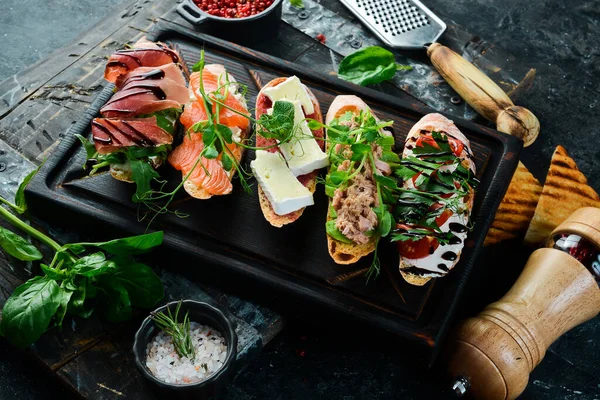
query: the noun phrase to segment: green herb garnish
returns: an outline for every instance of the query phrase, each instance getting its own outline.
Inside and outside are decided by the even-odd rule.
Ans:
[[[174,315],[173,316],[170,309],[167,305],[167,315],[162,311],[158,313],[151,313],[151,318],[159,328],[167,334],[172,337],[174,347],[177,354],[181,357],[185,357],[191,360],[195,359],[196,350],[191,337],[191,332],[189,316],[189,312],[186,313],[181,323],[178,322],[178,316],[182,303],[181,299],[177,304]]]

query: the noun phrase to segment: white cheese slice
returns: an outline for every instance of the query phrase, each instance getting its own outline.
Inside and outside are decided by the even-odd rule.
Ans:
[[[272,153],[262,150],[256,150],[256,159],[252,161],[250,165],[253,173],[277,215],[284,215],[300,209],[314,204],[313,195],[306,187],[301,184],[295,176],[291,173],[284,160],[279,153]]]
[[[291,101],[285,100],[293,104],[295,109],[294,116],[294,137],[279,146],[281,152],[294,176],[301,176],[329,165],[329,158],[326,153],[322,151],[312,133],[305,118],[300,101],[296,100]],[[272,115],[272,109],[268,109],[267,113]]]
[[[315,110],[309,94],[306,88],[296,76],[291,76],[276,86],[266,88],[262,91],[273,103],[279,100],[287,99],[290,100],[299,100],[307,115],[313,114]]]

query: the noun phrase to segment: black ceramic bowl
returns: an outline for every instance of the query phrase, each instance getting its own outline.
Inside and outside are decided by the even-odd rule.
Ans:
[[[177,12],[185,19],[197,28],[201,26],[203,30],[216,36],[222,36],[230,38],[244,38],[250,36],[259,36],[271,32],[279,26],[282,13],[282,0],[275,0],[272,5],[258,14],[243,18],[225,18],[212,15],[202,10],[191,0],[185,0],[177,6]]]
[[[235,324],[220,310],[206,303],[188,300],[182,302],[179,316],[183,316],[188,310],[190,321],[213,327],[221,333],[226,340],[228,352],[223,366],[214,374],[201,382],[189,384],[171,384],[160,380],[154,376],[146,366],[146,349],[148,344],[160,330],[149,316],[144,320],[136,334],[133,349],[136,365],[146,379],[158,389],[165,398],[169,397],[181,398],[208,399],[216,395],[230,380],[234,371],[234,363],[237,353],[237,336],[235,332]],[[156,309],[155,312],[165,311],[167,306],[174,312],[178,302],[176,301]]]

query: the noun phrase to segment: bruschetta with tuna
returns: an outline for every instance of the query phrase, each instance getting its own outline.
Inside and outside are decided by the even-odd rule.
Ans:
[[[392,168],[399,160],[398,156],[392,151],[394,140],[390,132],[384,128],[392,123],[381,124],[364,101],[357,96],[349,95],[336,96],[329,109],[326,118],[327,153],[330,160],[330,167],[325,181],[329,204],[326,226],[328,249],[330,255],[337,264],[352,264],[375,250],[378,242],[385,230],[389,232],[391,220],[384,200],[382,191],[381,182],[392,174]]]
[[[394,172],[403,182],[394,212],[395,224],[391,239],[396,242],[400,256],[399,266],[401,275],[410,284],[421,286],[431,279],[445,276],[459,261],[466,237],[471,225],[470,220],[474,197],[478,181],[475,175],[476,168],[469,141],[453,122],[442,115],[434,113],[425,116],[413,126],[406,139],[400,167]]]

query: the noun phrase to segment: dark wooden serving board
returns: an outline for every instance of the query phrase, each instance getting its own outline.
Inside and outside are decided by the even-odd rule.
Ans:
[[[250,284],[261,282],[274,291],[285,293],[348,315],[422,344],[435,354],[487,231],[516,166],[521,145],[517,139],[469,122],[456,120],[457,125],[471,141],[481,185],[476,197],[473,215],[475,227],[468,237],[461,261],[447,278],[433,281],[423,287],[415,287],[405,283],[397,271],[398,255],[391,245],[380,246],[382,273],[378,280],[367,285],[363,273],[372,261],[370,257],[352,266],[341,266],[334,263],[327,252],[324,226],[327,202],[321,187],[315,195],[315,206],[309,207],[298,221],[280,229],[271,227],[264,219],[260,210],[256,193],[250,195],[243,192],[236,181],[232,195],[200,201],[182,196],[176,203],[177,210],[189,214],[184,220],[169,214],[159,218],[152,228],[165,230],[165,244],[172,250],[204,262],[189,266],[198,275],[222,276]],[[85,158],[83,148],[72,134],[90,135],[89,123],[112,94],[107,87],[75,125],[29,186],[26,193],[32,211],[43,215],[44,219],[87,218],[91,221],[137,233],[143,232],[147,224],[137,221],[138,209],[130,200],[134,187],[114,180],[107,174],[87,178],[82,168]],[[248,86],[247,100],[252,105],[261,86],[277,76],[298,75],[317,96],[324,114],[334,97],[339,94],[355,94],[363,98],[382,120],[393,120],[396,143],[401,143],[412,125],[423,115],[433,111],[419,103],[402,101],[375,91],[348,84],[334,77],[322,75],[276,58],[205,35],[193,33],[176,25],[159,23],[147,38],[177,45],[189,66],[197,61],[200,50],[204,47],[207,61],[221,63],[241,82]],[[180,174],[167,167],[162,170],[163,176],[174,182],[180,181]],[[248,154],[245,159],[246,164],[254,155]]]

